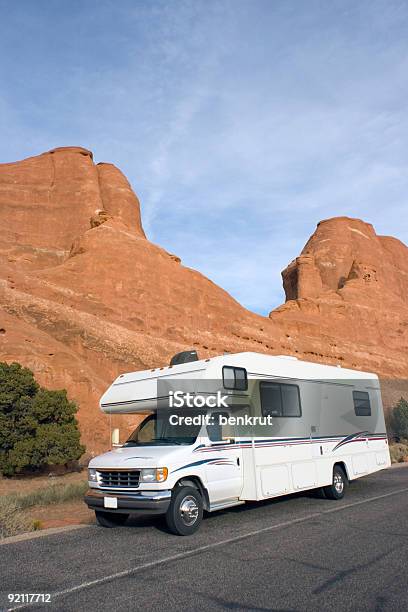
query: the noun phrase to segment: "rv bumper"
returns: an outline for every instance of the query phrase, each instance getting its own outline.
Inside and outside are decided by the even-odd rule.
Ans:
[[[90,509],[97,510],[103,510],[114,513],[139,513],[159,514],[166,513],[171,501],[171,490],[157,491],[147,491],[131,493],[116,493],[102,491],[95,489],[89,489],[83,499]],[[117,508],[105,508],[105,498],[117,498]]]

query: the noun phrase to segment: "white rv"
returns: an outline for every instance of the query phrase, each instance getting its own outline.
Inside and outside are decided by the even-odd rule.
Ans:
[[[84,501],[94,510],[98,523],[108,528],[124,523],[131,513],[164,513],[171,532],[182,535],[192,534],[201,522],[204,510],[210,512],[254,500],[261,500],[310,489],[322,489],[328,499],[342,499],[349,481],[390,466],[390,458],[378,377],[373,374],[307,362],[286,356],[272,356],[248,352],[198,360],[194,352],[180,354],[169,367],[120,375],[100,399],[102,412],[113,414],[139,413],[148,415],[123,445],[91,460],[89,467],[89,488]],[[192,400],[175,408],[181,397]]]

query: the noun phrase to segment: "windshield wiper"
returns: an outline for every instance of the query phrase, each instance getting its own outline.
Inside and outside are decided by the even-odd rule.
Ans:
[[[181,445],[184,443],[170,437],[162,437],[160,438],[153,438],[147,441],[143,442],[133,441],[132,440],[124,442],[124,446],[144,446],[151,445],[155,443],[159,443],[161,442],[165,443],[169,443],[177,445]]]
[[[173,444],[181,445],[182,443],[173,438],[169,437],[163,437],[159,438],[154,438],[150,441],[155,442],[162,442],[160,441],[175,443]]]

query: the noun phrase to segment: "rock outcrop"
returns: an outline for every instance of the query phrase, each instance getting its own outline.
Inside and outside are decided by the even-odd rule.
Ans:
[[[65,387],[80,405],[79,416],[83,438],[91,455],[107,446],[108,418],[99,414],[98,396],[119,372],[165,365],[171,355],[186,348],[196,348],[202,357],[245,350],[294,355],[311,360],[376,371],[384,377],[407,378],[408,370],[408,248],[394,238],[377,236],[372,226],[357,219],[337,218],[321,222],[298,258],[282,273],[287,302],[264,318],[248,311],[219,287],[199,273],[183,266],[178,257],[147,241],[142,227],[139,202],[123,174],[112,164],[94,164],[91,151],[76,147],[65,147],[17,163],[0,164],[0,360],[16,360],[33,369],[40,383],[54,388]]]
[[[321,351],[325,359],[329,358],[330,346],[336,354],[340,362],[357,369],[370,369],[385,376],[407,378],[406,352],[408,343],[408,306],[406,300],[408,293],[408,248],[396,238],[378,236],[371,225],[360,220],[341,217],[320,222],[298,258],[289,264],[282,274],[287,303],[269,314],[273,321],[285,319],[286,325],[297,320],[311,344],[316,337],[320,339]],[[308,352],[305,346],[301,353]]]

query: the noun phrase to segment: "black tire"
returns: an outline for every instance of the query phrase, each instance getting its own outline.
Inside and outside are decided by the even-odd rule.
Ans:
[[[327,486],[323,487],[323,491],[328,499],[337,500],[342,499],[345,494],[346,488],[348,485],[348,480],[344,471],[340,466],[336,465],[333,469],[333,475],[332,484]]]
[[[129,516],[128,514],[116,513],[112,513],[95,510],[96,519],[99,525],[108,528],[113,528],[124,524]]]
[[[203,515],[203,501],[199,491],[196,488],[188,486],[182,486],[173,491],[171,503],[166,514],[166,522],[170,531],[175,534],[185,536],[193,534],[199,527],[201,523]]]
[[[311,490],[311,496],[317,499],[326,499],[326,496],[324,492],[323,487],[319,487],[321,488],[318,488]]]

